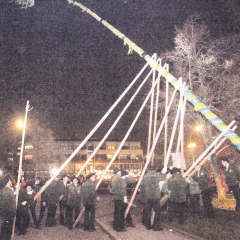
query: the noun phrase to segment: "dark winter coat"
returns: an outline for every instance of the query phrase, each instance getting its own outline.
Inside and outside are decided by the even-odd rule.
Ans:
[[[142,181],[140,185],[140,194],[142,201],[145,201],[149,199],[157,199],[161,197],[161,194],[159,184],[160,181],[164,181],[165,179],[165,175],[158,173],[155,171],[148,171],[144,176]]]
[[[87,181],[82,184],[82,189],[81,187],[82,192],[83,204],[86,205],[95,205],[97,198],[96,187],[96,183],[94,182],[90,179],[87,180]]]
[[[178,173],[174,173],[170,179],[168,181],[168,190],[171,191],[170,200],[173,202],[185,202],[187,199],[188,184],[184,178]]]
[[[201,167],[198,173],[197,171],[193,177],[193,179],[199,183],[199,188],[202,190],[206,190],[210,188],[211,188],[211,181],[208,171],[209,167]]]
[[[76,186],[72,184],[68,186],[69,192],[67,202],[67,204],[73,206],[73,207],[76,206],[80,206],[81,202],[81,187],[78,183]]]
[[[16,197],[12,189],[7,187],[4,187],[1,191],[1,214],[0,212],[1,217],[4,221],[7,220],[13,220],[16,214]]]
[[[112,191],[114,199],[115,200],[121,200],[123,201],[125,196],[127,196],[126,187],[127,186],[126,182],[122,179],[120,175],[116,174],[115,174],[111,184],[112,186]]]
[[[55,180],[53,180],[50,185],[46,188],[45,192],[47,199],[47,203],[50,204],[57,204],[59,201],[59,199],[62,194],[62,192],[60,190],[59,182]]]
[[[225,180],[228,187],[237,186],[239,184],[240,180],[240,171],[239,167],[234,164],[229,164],[229,166],[227,170],[225,169],[224,173],[225,175]]]

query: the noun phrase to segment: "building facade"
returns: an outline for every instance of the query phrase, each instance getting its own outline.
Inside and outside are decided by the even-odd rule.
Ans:
[[[117,141],[106,141],[99,147],[100,141],[95,140],[91,141],[88,141],[74,156],[68,165],[63,169],[62,173],[67,173],[70,175],[76,174],[85,162],[89,159],[89,163],[82,173],[84,175],[94,171],[100,175],[106,168],[109,163],[115,155],[116,151],[119,151],[115,160],[109,171],[110,173],[113,166],[115,166],[125,170],[136,174],[142,170],[144,161],[143,150],[139,141],[133,141],[125,142],[120,151],[118,150],[121,142]],[[42,148],[37,148],[32,144],[26,142],[24,147],[23,160],[23,170],[25,177],[34,177],[52,174],[72,155],[82,142],[81,140],[54,140],[52,144],[46,145]]]

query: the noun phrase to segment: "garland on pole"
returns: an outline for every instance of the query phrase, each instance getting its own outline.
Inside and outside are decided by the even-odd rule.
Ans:
[[[162,66],[159,63],[156,68],[156,69],[174,88],[183,93],[184,97],[194,106],[195,111],[200,113],[209,121],[222,133],[228,126],[215,114],[195,95],[189,90],[169,72]],[[124,45],[128,45],[129,49],[127,54],[131,54],[134,51],[147,61],[149,63],[150,67],[154,67],[154,62],[148,54],[118,30],[111,25],[89,9],[84,6],[76,1],[72,0],[67,0],[69,3],[79,7],[100,22],[117,36],[124,41]],[[223,135],[227,138],[234,144],[240,152],[240,137],[230,129]]]

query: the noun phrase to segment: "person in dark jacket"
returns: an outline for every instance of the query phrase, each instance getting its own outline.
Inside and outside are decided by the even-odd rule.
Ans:
[[[215,216],[213,209],[212,202],[212,196],[213,192],[211,184],[211,180],[208,172],[210,167],[209,163],[205,163],[205,164],[201,166],[192,178],[199,183],[199,187],[201,191],[201,195],[204,211],[203,217],[212,218],[216,217]]]
[[[28,197],[29,207],[29,208],[32,218],[35,228],[38,229],[38,223],[36,215],[36,208],[37,200],[34,200],[34,196],[36,195],[36,190],[32,183],[28,183],[30,184],[27,184],[26,188]]]
[[[190,179],[186,179],[186,180],[189,184],[189,190],[190,208],[191,212],[193,216],[196,215],[200,216],[200,197],[201,191],[198,182],[196,181],[191,177]]]
[[[240,211],[240,168],[236,165],[232,163],[230,163],[229,159],[225,158],[221,160],[221,162],[224,167],[224,171],[225,179],[228,189],[228,191],[232,191],[234,197],[236,201],[235,211],[239,213]]]
[[[59,177],[56,177],[46,189],[45,191],[47,198],[47,206],[48,210],[47,217],[45,222],[45,226],[48,227],[52,227],[57,225],[57,223],[55,218],[58,202],[59,204],[59,199],[62,193],[61,192],[59,188]]]
[[[40,211],[38,221],[38,226],[40,226],[42,222],[44,215],[44,213],[47,207],[47,195],[45,191],[44,190],[41,194],[40,209]],[[39,185],[39,189],[46,183],[47,179],[44,179],[40,181],[38,187]]]
[[[162,173],[157,173],[154,166],[150,166],[148,167],[148,171],[144,176],[142,182],[140,186],[140,191],[141,195],[145,202],[143,213],[142,222],[145,226],[147,230],[153,229],[155,231],[160,231],[164,229],[161,226],[160,212],[161,212],[160,204],[160,200],[161,194],[159,183],[165,180],[165,175],[161,174]],[[152,210],[154,210],[155,214],[153,225],[151,225],[151,218]]]
[[[68,184],[69,180],[69,177],[67,175],[63,175],[62,180],[59,185],[59,189],[61,193],[60,201],[59,201],[60,219],[60,223],[61,225],[65,225],[69,228],[71,228],[70,224],[69,226],[69,221],[65,220],[68,218],[68,219],[70,218],[69,215],[71,214],[71,210],[69,205],[67,205],[67,200],[69,192]]]
[[[70,210],[69,218],[66,220],[69,222],[69,226],[72,226],[73,224],[73,216],[74,214],[74,219],[76,220],[80,213],[81,203],[81,186],[77,177],[74,177],[72,180],[72,184],[71,184],[68,186],[69,190],[69,192],[67,200],[67,205],[69,206]],[[80,225],[78,222],[77,227],[81,226]]]
[[[82,185],[82,189],[81,187],[82,192],[83,204],[85,208],[84,215],[84,231],[87,231],[92,232],[96,230],[95,227],[95,207],[98,196],[97,198],[96,188],[96,184],[95,181],[96,177],[95,173],[91,173],[87,176],[87,180]]]
[[[26,184],[19,192],[18,205],[17,209],[16,222],[16,234],[19,235],[24,235],[27,233],[27,229],[29,225],[30,221],[30,216],[28,211],[29,207],[34,205],[34,203],[32,193],[32,185],[31,187],[30,183],[26,183]]]
[[[127,184],[127,180],[125,177],[126,172],[116,168],[113,169],[114,175],[114,177],[111,184],[112,186],[112,191],[114,199],[114,214],[113,225],[113,229],[118,232],[122,232],[126,231],[125,226],[130,227],[136,227],[133,223],[132,218],[130,213],[128,213],[126,217],[126,222],[125,219],[125,211],[128,205],[127,204],[127,193],[126,188]]]
[[[168,202],[168,221],[172,223],[174,216],[177,216],[179,225],[184,223],[184,213],[186,204],[188,188],[188,184],[185,179],[181,176],[181,170],[175,167],[172,170],[172,177],[168,179],[167,185],[168,189],[170,192],[170,198]]]
[[[11,239],[13,223],[15,215],[16,215],[16,198],[14,193],[11,187],[12,187],[12,182],[10,177],[9,176],[5,176],[4,178],[0,180],[1,198],[1,205],[0,214],[2,221],[0,240],[9,240]]]

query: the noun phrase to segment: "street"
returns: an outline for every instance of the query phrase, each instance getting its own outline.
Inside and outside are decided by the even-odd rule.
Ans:
[[[164,230],[160,232],[150,230],[149,232],[141,223],[141,212],[142,208],[137,200],[135,203],[138,207],[132,208],[131,212],[133,216],[133,220],[136,225],[136,228],[127,228],[127,232],[117,232],[113,231],[111,224],[112,222],[114,206],[111,195],[107,194],[99,194],[100,198],[99,202],[97,202],[96,211],[96,232],[84,232],[82,226],[83,218],[80,222],[82,227],[69,230],[66,226],[58,225],[56,227],[48,228],[42,224],[39,229],[33,228],[33,224],[31,220],[30,225],[27,234],[24,236],[14,236],[14,239],[19,240],[27,239],[48,240],[68,239],[69,240],[81,239],[88,240],[92,239],[107,240],[111,239],[122,240],[120,239],[129,240],[136,240],[157,239],[162,238],[166,240],[185,240],[196,239],[186,235],[182,233],[177,232],[167,226],[163,226]],[[58,210],[56,218],[59,223],[59,212]],[[37,214],[38,217],[38,211]],[[46,218],[46,212],[45,215]]]

